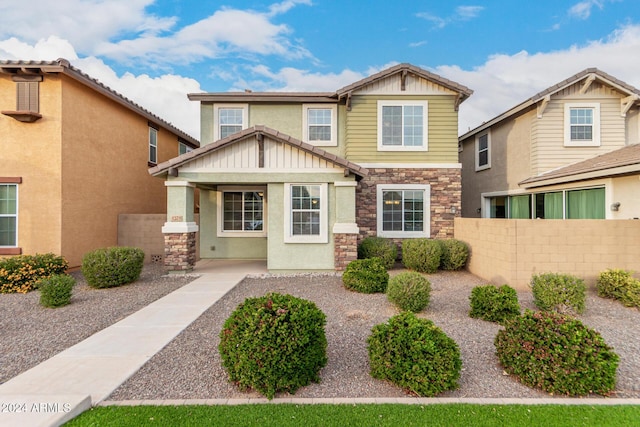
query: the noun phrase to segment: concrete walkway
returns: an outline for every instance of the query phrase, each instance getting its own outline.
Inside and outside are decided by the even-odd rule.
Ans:
[[[23,373],[0,385],[0,426],[58,426],[101,402],[190,324],[238,283],[249,273],[266,273],[266,263],[262,261],[228,261],[206,260],[198,263],[195,271],[200,277],[118,322]]]

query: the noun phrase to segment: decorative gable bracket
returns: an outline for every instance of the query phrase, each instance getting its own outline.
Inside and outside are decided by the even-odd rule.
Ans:
[[[621,99],[621,116],[626,118],[626,114],[636,101],[640,100],[640,96],[638,95],[630,95],[625,98]]]
[[[537,111],[537,118],[540,119],[542,118],[545,111],[550,101],[550,95],[546,95],[542,100],[541,104],[538,106]]]

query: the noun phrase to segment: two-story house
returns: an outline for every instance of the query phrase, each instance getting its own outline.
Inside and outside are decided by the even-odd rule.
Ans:
[[[409,64],[400,64],[333,92],[312,93],[256,92],[205,93],[189,94],[191,100],[200,102],[202,147],[150,169],[152,175],[166,178],[168,201],[167,221],[163,228],[165,236],[165,264],[170,270],[191,269],[195,261],[195,233],[199,230],[200,258],[266,259],[269,271],[329,271],[342,268],[357,255],[357,241],[366,236],[379,236],[397,239],[420,237],[435,238],[453,237],[453,218],[459,214],[461,175],[457,154],[458,106],[473,93],[466,87]],[[200,191],[200,225],[194,223],[192,200],[195,188]]]
[[[199,142],[167,122],[85,74],[63,59],[54,61],[0,61],[0,256],[53,252],[66,258],[71,267],[80,266],[84,253],[97,248],[117,245],[118,215],[122,213],[166,213],[166,191],[162,182],[148,175],[148,168],[199,146]]]
[[[501,218],[582,219],[627,219],[640,217],[640,90],[595,68],[589,68],[547,89],[459,137],[460,161],[462,165],[462,217]]]

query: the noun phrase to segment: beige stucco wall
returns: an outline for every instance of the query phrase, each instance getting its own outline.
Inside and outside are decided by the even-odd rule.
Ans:
[[[519,289],[527,289],[532,275],[549,272],[573,274],[585,279],[592,287],[599,273],[609,268],[618,268],[640,271],[640,220],[517,220],[493,219],[455,218],[455,238],[470,244],[471,250],[468,266],[469,271],[497,285],[508,284]]]
[[[30,254],[51,252],[59,254],[61,250],[61,171],[59,167],[62,155],[61,150],[61,105],[60,98],[61,86],[60,79],[55,75],[46,75],[40,85],[40,93],[39,110],[43,117],[34,123],[23,123],[5,115],[0,115],[0,177],[22,177],[22,183],[18,185],[18,245],[24,254]],[[0,74],[0,110],[16,110],[16,85],[9,75]]]

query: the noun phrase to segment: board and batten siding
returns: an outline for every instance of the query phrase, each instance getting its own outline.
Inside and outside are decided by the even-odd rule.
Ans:
[[[458,123],[458,114],[454,107],[455,96],[449,95],[416,96],[398,95],[358,95],[351,98],[351,111],[347,112],[345,137],[346,143],[345,155],[348,160],[356,162],[369,163],[386,163],[390,162],[413,163],[458,163],[457,143]],[[377,147],[377,100],[426,100],[428,104],[428,151],[422,152],[388,151],[378,152]]]
[[[532,121],[532,174],[535,175],[574,163],[624,147],[626,142],[626,118],[621,116],[620,99],[625,96],[610,87],[594,81],[585,94],[578,93],[582,84],[575,84],[553,95],[542,117]],[[600,147],[564,147],[564,103],[582,103],[600,103]]]

